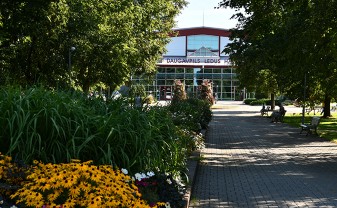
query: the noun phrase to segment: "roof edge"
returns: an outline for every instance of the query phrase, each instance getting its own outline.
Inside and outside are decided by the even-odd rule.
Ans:
[[[222,36],[229,37],[231,33],[232,32],[228,29],[219,28],[207,27],[193,27],[189,28],[176,28],[172,29],[175,33],[176,31],[176,35],[171,35],[174,36],[181,36],[198,35],[209,35]]]

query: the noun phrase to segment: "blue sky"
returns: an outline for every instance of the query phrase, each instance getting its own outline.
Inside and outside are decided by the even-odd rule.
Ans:
[[[231,16],[235,13],[233,9],[214,9],[218,4],[222,0],[188,0],[189,4],[182,11],[180,15],[176,18],[177,24],[177,28],[197,27],[201,26],[210,27],[223,28],[228,29],[236,27],[237,20],[230,20]]]

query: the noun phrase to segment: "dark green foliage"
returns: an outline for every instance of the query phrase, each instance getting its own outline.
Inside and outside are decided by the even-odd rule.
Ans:
[[[159,174],[161,175],[156,175],[149,178],[145,178],[139,181],[136,181],[135,183],[139,189],[142,194],[142,196],[145,200],[149,202],[150,205],[160,201],[170,202],[170,207],[175,208],[184,208],[186,205],[186,201],[182,201],[184,189],[185,188],[180,185],[170,176]]]
[[[207,128],[209,122],[211,121],[212,117],[212,112],[210,108],[211,106],[210,102],[207,100],[202,100],[195,98],[190,98],[176,103],[172,103],[169,107],[170,110],[173,114],[173,122],[178,126],[185,129],[197,132],[200,132],[201,129],[203,129]]]
[[[149,108],[140,108],[136,109],[129,105],[128,101],[121,99],[104,101],[100,98],[89,98],[78,92],[63,92],[51,91],[41,88],[32,88],[25,90],[17,88],[0,89],[0,124],[3,129],[0,133],[0,151],[19,159],[23,160],[28,164],[35,160],[58,163],[63,162],[68,162],[72,159],[79,159],[83,161],[92,160],[98,164],[112,164],[122,168],[126,168],[131,172],[151,170],[158,170],[169,173],[178,174],[184,170],[187,156],[189,151],[192,138],[181,133],[179,129],[172,121],[172,114],[167,107],[156,106]]]
[[[246,99],[245,98],[244,103],[250,105],[251,103],[252,102],[258,100],[255,98],[248,98],[250,99]]]

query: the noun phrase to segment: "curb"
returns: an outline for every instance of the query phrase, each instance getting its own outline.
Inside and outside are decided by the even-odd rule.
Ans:
[[[192,188],[193,188],[198,169],[201,152],[200,150],[197,150],[193,152],[187,161],[187,168],[188,170],[187,175],[189,180],[189,184],[187,185],[186,192],[184,196],[184,200],[186,201],[186,204],[185,208],[188,208],[190,203],[191,197]],[[201,132],[204,138],[205,138],[207,129],[203,129]]]
[[[195,179],[197,170],[198,168],[198,159],[200,156],[200,151],[194,151],[190,157],[187,162],[188,173],[187,173],[189,180],[189,184],[187,185],[186,192],[184,196],[184,200],[186,201],[186,208],[188,208],[190,203],[192,188],[194,184]]]

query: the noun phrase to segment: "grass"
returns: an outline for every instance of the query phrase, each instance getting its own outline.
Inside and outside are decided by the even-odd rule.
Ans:
[[[326,118],[321,118],[321,120],[317,130],[319,137],[332,141],[337,143],[337,112],[331,112],[332,117]],[[301,123],[302,119],[302,115],[300,114],[286,114],[285,118],[284,119],[284,123],[286,123],[292,126],[298,127]],[[312,112],[308,114],[305,114],[305,123],[310,123],[312,117],[315,116],[321,116],[320,113],[316,113],[316,115]]]

